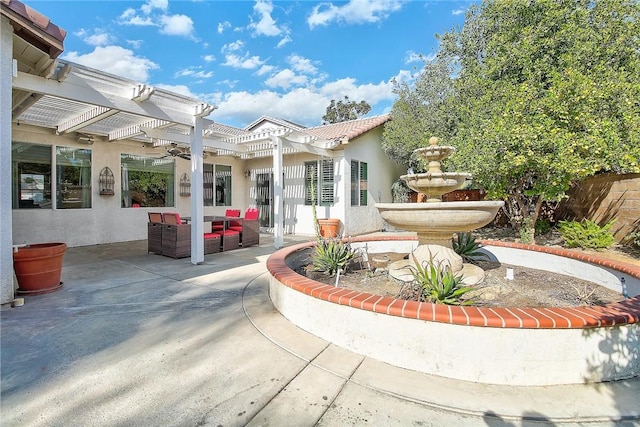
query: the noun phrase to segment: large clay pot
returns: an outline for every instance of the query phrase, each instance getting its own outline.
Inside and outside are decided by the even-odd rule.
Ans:
[[[17,293],[23,295],[32,295],[46,293],[56,291],[62,287],[61,276],[63,257],[66,251],[67,245],[64,243],[42,243],[38,244],[31,244],[23,247],[19,247],[13,253],[13,258],[14,270],[18,284],[18,288]]]
[[[328,218],[330,219],[318,219],[318,223],[320,231],[320,235],[325,238],[330,238],[337,237],[338,235],[340,224],[340,219]]]

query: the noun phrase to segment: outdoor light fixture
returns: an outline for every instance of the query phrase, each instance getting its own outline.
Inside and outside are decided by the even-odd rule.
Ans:
[[[79,135],[77,139],[77,142],[92,145],[94,142],[94,137],[91,135]]]
[[[245,169],[243,173],[245,178],[246,178],[250,177],[251,173],[250,169]]]

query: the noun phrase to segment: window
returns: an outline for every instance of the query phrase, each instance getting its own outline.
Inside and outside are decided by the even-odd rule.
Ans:
[[[204,199],[204,206],[231,206],[232,202],[231,197],[231,182],[232,168],[228,165],[221,165],[203,164],[203,171]]]
[[[324,206],[334,204],[334,165],[333,160],[323,160],[321,161],[305,162],[305,205],[310,205],[314,203]]]
[[[351,206],[367,206],[368,199],[367,198],[367,163],[351,160]]]
[[[122,207],[175,207],[174,197],[175,193],[175,160],[171,158],[160,158],[142,155],[121,154]]]
[[[12,162],[12,206],[14,209],[31,208],[51,208],[51,176],[52,168],[51,153],[52,151],[51,146],[22,143],[13,143],[11,156]]]
[[[91,150],[65,147],[56,147],[56,207],[59,209],[91,208]]]

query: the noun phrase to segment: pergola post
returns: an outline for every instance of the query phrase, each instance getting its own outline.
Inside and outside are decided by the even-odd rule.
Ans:
[[[283,215],[283,170],[283,142],[281,138],[277,136],[270,136],[273,143],[273,165],[274,177],[273,179],[274,185],[274,246],[277,250],[283,246],[284,216]]]
[[[194,125],[191,131],[191,214],[191,263],[195,265],[204,262],[204,210],[203,187],[203,121],[201,117],[194,116]]]

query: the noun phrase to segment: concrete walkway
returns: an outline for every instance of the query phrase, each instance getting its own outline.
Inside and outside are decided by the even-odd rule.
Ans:
[[[146,252],[146,241],[68,249],[65,259],[62,290],[50,294],[27,297],[24,307],[3,307],[1,314],[1,392],[0,425],[7,426],[343,426],[352,425],[391,426],[421,425],[426,426],[640,426],[640,380],[609,384],[544,387],[505,387],[455,381],[400,369],[351,353],[298,329],[274,310],[268,295],[268,277],[264,263],[273,249],[271,236],[263,235],[259,246],[206,256],[204,264],[193,266],[188,259],[175,260]],[[308,239],[286,236],[285,244]]]

